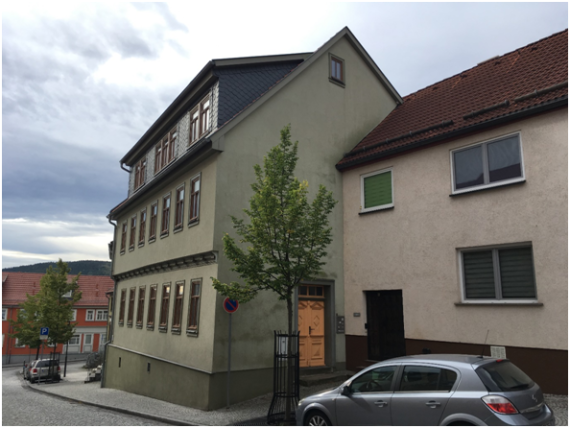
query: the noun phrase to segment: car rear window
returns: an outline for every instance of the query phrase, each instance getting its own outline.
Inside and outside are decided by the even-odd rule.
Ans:
[[[49,367],[51,363],[52,367],[53,366],[57,365],[57,362],[52,360],[53,361],[39,361],[36,367]]]
[[[506,360],[498,361],[483,365],[476,369],[476,372],[486,387],[490,392],[511,391],[523,390],[533,387],[534,383],[531,378],[527,376],[524,372],[511,362]]]

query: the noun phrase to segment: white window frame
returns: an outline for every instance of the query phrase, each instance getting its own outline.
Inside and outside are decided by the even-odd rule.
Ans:
[[[65,298],[71,298],[72,296],[72,290],[69,290],[69,291],[63,294],[62,297]]]
[[[91,322],[95,321],[95,310],[93,309],[89,310],[86,310],[85,321],[87,322]],[[91,314],[91,319],[89,319],[89,315]]]
[[[108,317],[108,310],[96,310],[95,320],[98,321],[107,321]],[[99,319],[100,314],[103,314],[104,312],[104,318]]]
[[[8,309],[6,308],[2,308],[2,321],[6,321],[7,319]]]
[[[25,348],[26,346],[27,345],[21,344],[20,343],[20,339],[16,338],[14,346],[16,348]]]
[[[74,309],[72,311],[72,316],[71,321],[76,321],[77,319],[77,311],[78,310]]]
[[[450,150],[451,179],[452,191],[453,195],[458,194],[467,193],[479,190],[497,187],[520,182],[524,182],[526,179],[522,137],[521,132],[516,132],[496,137]],[[521,177],[514,178],[480,185],[473,186],[456,190],[455,175],[454,153],[476,147],[486,145],[516,136],[518,136],[521,165]],[[484,171],[488,171],[488,158],[485,151],[483,151],[483,163]]]
[[[384,169],[361,175],[360,178],[361,200],[361,204],[360,211],[362,213],[373,211],[383,210],[384,209],[393,208],[395,203],[394,194],[394,178],[393,167],[389,167]],[[391,203],[367,208],[365,208],[365,195],[364,180],[369,177],[382,174],[390,171],[391,185],[391,191],[392,201]]]
[[[464,253],[476,251],[483,251],[507,249],[511,249],[523,247],[530,247],[532,250],[532,242],[524,242],[522,243],[504,244],[479,247],[457,249],[460,278],[461,298],[461,303],[472,304],[495,304],[502,305],[525,304],[529,304],[538,303],[538,285],[536,279],[536,270],[535,273],[535,285],[536,297],[526,299],[522,298],[516,299],[496,299],[469,299],[466,297],[465,284],[465,279],[463,257]],[[493,254],[494,261],[493,265],[494,269],[500,268],[500,266],[495,266],[498,262]],[[534,253],[533,254],[533,269],[535,268]]]
[[[71,346],[75,346],[80,345],[81,341],[81,334],[76,334],[72,336],[68,342],[69,345]],[[77,342],[75,343],[74,343],[71,341],[75,338],[77,338]]]

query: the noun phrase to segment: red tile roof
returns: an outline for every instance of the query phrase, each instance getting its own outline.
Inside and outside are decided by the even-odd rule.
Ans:
[[[567,105],[568,95],[568,29],[506,54],[486,61],[470,69],[404,97],[404,102],[393,110],[389,115],[336,165],[339,170],[369,162],[423,145],[453,137],[486,126],[490,126],[519,118],[526,114],[534,114],[543,109]]]
[[[26,293],[32,295],[36,294],[40,289],[40,280],[44,274],[38,273],[3,272],[2,297],[2,306],[15,306],[26,300]],[[105,293],[113,290],[114,282],[110,277],[104,276],[93,276],[81,275],[78,282],[79,289],[82,293],[82,298],[74,307],[105,307],[109,304]],[[75,276],[69,275],[67,280],[70,280]]]

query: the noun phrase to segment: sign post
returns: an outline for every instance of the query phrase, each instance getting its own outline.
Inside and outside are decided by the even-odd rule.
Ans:
[[[49,334],[49,328],[47,327],[41,327],[40,330],[40,340],[45,340],[47,341]],[[44,344],[42,342],[42,348],[41,359],[43,359]],[[40,374],[38,379],[38,383],[41,383],[41,367],[40,369]]]
[[[228,348],[228,360],[227,383],[227,407],[231,406],[230,405],[230,383],[231,361],[231,327],[232,325],[231,318],[232,313],[236,312],[239,306],[239,302],[237,300],[233,300],[226,298],[223,303],[224,310],[229,314],[229,325]]]

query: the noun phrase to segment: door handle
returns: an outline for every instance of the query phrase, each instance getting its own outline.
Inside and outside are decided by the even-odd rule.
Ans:
[[[380,400],[373,403],[378,407],[382,407],[387,406],[388,403],[386,401]]]
[[[311,330],[312,330],[310,325],[309,328],[309,337],[311,334]]]
[[[434,401],[430,401],[426,403],[426,406],[431,408],[434,409],[441,406],[441,403]]]

